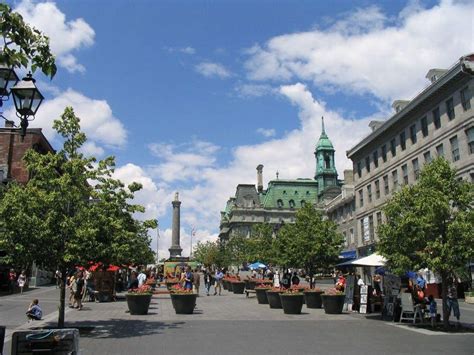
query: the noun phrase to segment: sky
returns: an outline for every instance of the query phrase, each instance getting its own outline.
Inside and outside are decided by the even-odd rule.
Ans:
[[[52,81],[36,73],[37,85],[46,98],[30,127],[40,127],[55,148],[60,148],[61,142],[52,128],[52,122],[60,116],[66,106],[73,107],[88,138],[83,153],[101,158],[111,155],[116,157],[117,166],[115,176],[128,184],[134,181],[143,183],[143,190],[136,195],[136,201],[146,206],[146,213],[139,218],[157,218],[160,226],[159,257],[167,257],[171,238],[171,204],[175,191],[179,191],[181,202],[181,243],[184,255],[189,255],[191,244],[191,229],[195,230],[193,242],[217,239],[220,213],[239,183],[256,183],[256,166],[263,163],[265,184],[279,172],[280,178],[313,177],[315,168],[314,149],[321,132],[321,116],[325,118],[326,131],[336,148],[336,166],[342,179],[343,170],[353,168],[344,153],[370,132],[368,125],[371,120],[385,120],[393,115],[392,102],[398,99],[411,99],[430,83],[424,76],[430,68],[450,68],[461,56],[473,51],[473,22],[474,6],[471,1],[387,1],[231,0],[192,0],[36,1],[24,0],[8,2],[29,23],[50,37],[51,48],[57,58],[58,72]],[[157,231],[151,231],[153,249],[157,247]],[[15,117],[11,106],[6,112],[7,117]]]

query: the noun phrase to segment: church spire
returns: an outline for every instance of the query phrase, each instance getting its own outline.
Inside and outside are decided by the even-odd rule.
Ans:
[[[322,125],[322,131],[321,135],[326,135],[325,131],[324,122],[324,116],[321,117]]]

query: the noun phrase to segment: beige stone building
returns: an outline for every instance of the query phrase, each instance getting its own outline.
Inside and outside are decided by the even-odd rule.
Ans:
[[[398,100],[392,105],[396,113],[385,122],[371,122],[372,132],[347,152],[348,158],[352,160],[354,176],[353,187],[347,188],[346,195],[338,197],[327,206],[333,220],[339,220],[341,232],[345,231],[348,242],[346,246],[348,250],[357,248],[358,257],[372,253],[376,248],[377,237],[376,229],[384,220],[381,209],[391,195],[403,185],[415,183],[424,164],[430,161],[437,156],[443,156],[457,168],[459,177],[474,182],[474,114],[472,110],[474,86],[474,54],[462,58],[448,70],[438,69],[431,69],[426,77],[431,83],[411,101]],[[354,210],[347,212],[345,220],[341,220],[338,214],[353,203]],[[354,233],[349,235],[351,228]]]

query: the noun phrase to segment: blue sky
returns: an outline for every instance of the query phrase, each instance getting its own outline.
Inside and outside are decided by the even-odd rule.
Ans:
[[[367,123],[374,119],[387,119],[392,113],[390,105],[394,99],[410,99],[428,84],[424,76],[431,67],[449,67],[462,55],[472,51],[472,5],[466,1],[229,1],[84,1],[20,1],[11,3],[31,23],[51,37],[51,45],[58,58],[59,72],[52,82],[40,77],[38,85],[47,97],[34,124],[42,128],[55,146],[60,144],[51,129],[51,123],[68,104],[75,108],[90,139],[84,151],[100,157],[115,155],[118,163],[117,176],[127,182],[135,180],[144,183],[144,191],[136,198],[147,207],[147,217],[159,217],[162,241],[160,247],[163,257],[170,238],[170,202],[175,191],[180,190],[183,203],[183,244],[188,251],[190,229],[195,226],[198,240],[214,239],[218,230],[219,213],[238,183],[255,183],[255,166],[265,164],[264,175],[266,181],[274,177],[277,169],[284,178],[311,177],[314,171],[314,145],[320,133],[320,116],[325,115],[327,131],[337,150],[336,156],[339,173],[352,166],[343,153],[368,132]]]

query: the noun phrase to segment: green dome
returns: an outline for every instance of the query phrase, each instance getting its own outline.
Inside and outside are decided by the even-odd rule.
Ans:
[[[334,150],[333,144],[332,143],[326,134],[324,126],[324,118],[322,118],[322,132],[320,137],[316,146],[316,151],[321,150],[327,150],[329,149]]]

